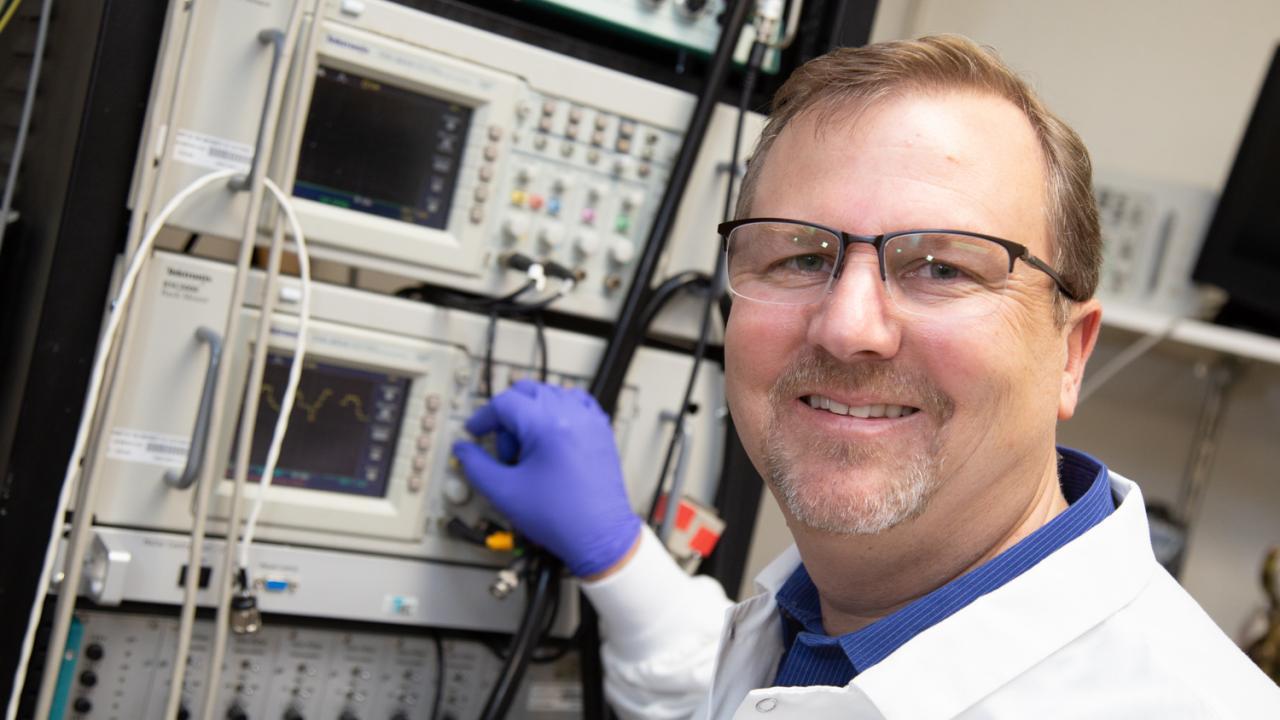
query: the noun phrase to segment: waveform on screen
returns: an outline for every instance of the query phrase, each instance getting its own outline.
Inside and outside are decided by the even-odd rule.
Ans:
[[[313,399],[309,399],[306,392],[298,390],[294,404],[294,412],[303,411],[308,423],[315,423],[321,411],[337,393],[331,388],[322,388]],[[363,398],[354,393],[348,393],[341,396],[336,403],[338,408],[349,408],[358,422],[367,423],[372,419],[365,410]],[[261,398],[277,415],[281,409],[281,403],[274,384],[264,383],[261,390]]]

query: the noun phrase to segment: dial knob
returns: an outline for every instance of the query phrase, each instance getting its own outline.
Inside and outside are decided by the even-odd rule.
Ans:
[[[92,687],[97,684],[98,678],[95,672],[91,670],[86,670],[80,674],[79,679],[80,684],[86,687]]]
[[[100,660],[104,655],[104,649],[102,645],[96,642],[88,645],[85,650],[85,656],[89,659],[95,661]]]
[[[74,700],[72,707],[75,712],[81,714],[87,714],[92,710],[93,706],[92,702],[87,698],[81,697]]]
[[[635,252],[635,244],[630,240],[623,238],[615,238],[612,243],[610,249],[610,253],[614,261],[620,264],[627,264],[634,258]]]
[[[596,253],[599,248],[599,240],[595,233],[583,231],[575,236],[574,243],[575,249],[584,257],[589,257]]]
[[[514,244],[524,240],[528,232],[528,219],[521,217],[508,217],[504,222],[502,228],[503,237],[508,244]]]
[[[442,493],[447,501],[454,505],[461,505],[466,503],[472,498],[472,492],[470,486],[461,479],[450,477],[443,483]]]
[[[551,250],[562,244],[564,237],[564,228],[560,223],[554,222],[547,222],[542,225],[539,230],[538,235],[540,243],[545,249]]]

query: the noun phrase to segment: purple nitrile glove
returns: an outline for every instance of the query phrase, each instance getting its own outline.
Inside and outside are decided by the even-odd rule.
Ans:
[[[465,424],[466,431],[478,437],[497,432],[498,459],[473,442],[459,441],[452,447],[468,478],[514,525],[516,530],[560,558],[574,575],[586,577],[609,569],[629,551],[638,536],[642,520],[631,510],[622,476],[621,466],[608,416],[588,393],[522,379],[476,412]]]

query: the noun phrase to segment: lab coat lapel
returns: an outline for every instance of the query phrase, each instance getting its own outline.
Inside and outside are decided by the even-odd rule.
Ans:
[[[1150,581],[1156,565],[1151,551],[1143,499],[1135,484],[1111,474],[1112,492],[1122,502],[1110,516],[1012,581],[979,599],[917,636],[854,680],[887,718],[929,720],[955,717],[1132,602]]]
[[[794,545],[767,566],[756,578],[758,594],[728,609],[722,633],[713,684],[708,697],[709,709],[708,717],[718,720],[731,718],[739,703],[752,689],[772,686],[782,651],[782,633],[775,597],[776,592],[800,563],[799,553]]]

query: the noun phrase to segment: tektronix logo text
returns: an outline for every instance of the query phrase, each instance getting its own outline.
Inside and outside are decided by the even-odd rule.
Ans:
[[[356,51],[366,55],[370,52],[368,48],[346,39],[332,35],[327,35],[327,40],[330,44]]]
[[[182,279],[204,282],[212,282],[211,276],[201,273],[193,272],[185,270],[172,268],[166,268],[167,274],[172,277]]]

